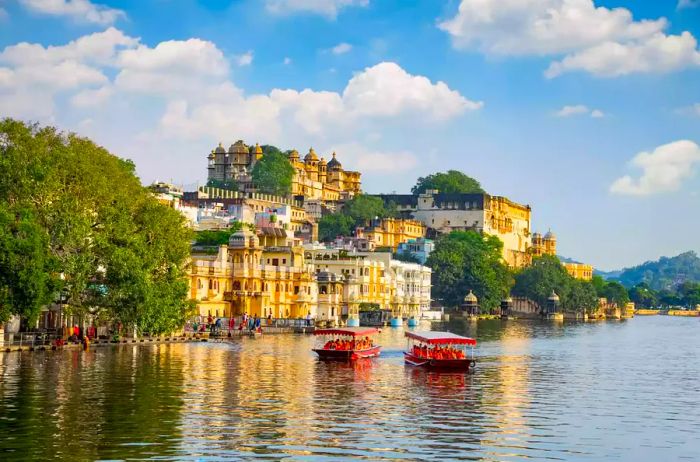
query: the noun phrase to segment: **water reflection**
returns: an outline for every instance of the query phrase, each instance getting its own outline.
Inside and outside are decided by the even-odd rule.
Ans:
[[[697,319],[639,318],[623,323],[561,324],[500,320],[475,323],[454,320],[441,328],[479,338],[478,362],[475,374],[441,374],[404,366],[401,352],[405,345],[402,330],[386,329],[378,339],[385,346],[381,358],[349,364],[319,362],[310,351],[313,339],[303,336],[268,336],[238,339],[232,343],[97,347],[87,352],[72,351],[0,355],[0,448],[4,460],[21,459],[123,460],[156,458],[165,460],[247,458],[336,459],[358,457],[379,460],[407,459],[542,460],[668,460],[700,457],[696,436],[700,430],[699,389],[700,347],[696,341]]]

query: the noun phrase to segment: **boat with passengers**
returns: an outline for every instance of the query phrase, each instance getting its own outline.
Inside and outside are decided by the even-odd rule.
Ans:
[[[337,328],[317,329],[314,333],[317,339],[316,344],[312,351],[317,353],[320,359],[329,360],[341,360],[345,361],[379,356],[380,352],[381,346],[374,343],[373,336],[379,332],[378,329],[369,327],[348,327],[344,328]]]
[[[476,339],[461,336],[448,332],[427,331],[421,332],[409,331],[404,334],[407,339],[407,349],[404,353],[405,363],[412,366],[418,366],[433,369],[467,371],[475,367],[474,350]]]

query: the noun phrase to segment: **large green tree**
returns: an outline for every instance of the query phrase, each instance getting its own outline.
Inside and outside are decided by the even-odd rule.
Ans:
[[[427,190],[434,189],[438,190],[442,193],[483,193],[485,192],[477,180],[457,170],[450,170],[444,173],[441,172],[418,178],[416,185],[411,190],[414,195],[422,194]]]
[[[66,291],[69,298],[67,310],[78,315],[99,314],[155,332],[164,332],[184,322],[184,311],[188,309],[185,267],[189,254],[190,231],[186,228],[184,219],[177,211],[159,204],[135,175],[133,163],[116,157],[87,139],[71,134],[64,134],[51,127],[43,128],[4,118],[0,123],[0,203],[5,206],[4,218],[16,222],[4,230],[1,260],[25,259],[44,255],[32,269],[35,279],[45,281],[45,286]],[[33,320],[38,310],[23,308],[15,301],[4,299],[5,311]],[[47,302],[39,290],[27,303],[39,306]],[[18,291],[22,283],[15,281],[12,287]],[[28,246],[29,235],[34,243]]]
[[[512,291],[514,295],[528,298],[536,302],[543,309],[547,306],[548,300],[553,291],[559,296],[562,309],[571,312],[585,311],[590,313],[596,310],[598,305],[598,296],[595,285],[591,282],[577,280],[570,275],[557,257],[548,255],[534,258],[532,264],[516,273],[515,278],[515,284]]]
[[[319,240],[322,242],[329,242],[339,236],[351,236],[354,230],[354,221],[351,217],[339,213],[324,215],[319,222]]]
[[[362,194],[360,194],[347,201],[343,208],[343,213],[353,219],[356,226],[366,226],[373,218],[386,218],[394,215],[394,211],[390,207],[386,206],[381,198]]]
[[[433,271],[432,279],[434,296],[442,301],[447,307],[457,307],[461,305],[466,294],[471,289],[479,299],[482,309],[490,310],[496,308],[507,295],[512,284],[512,278],[508,269],[502,259],[502,243],[497,237],[484,235],[471,231],[454,231],[442,237],[436,243],[435,248],[426,262]]]
[[[255,165],[252,172],[252,177],[253,183],[258,190],[265,193],[283,196],[291,194],[292,190],[292,182],[294,174],[294,168],[290,163],[284,154],[280,153],[276,148],[268,150]]]

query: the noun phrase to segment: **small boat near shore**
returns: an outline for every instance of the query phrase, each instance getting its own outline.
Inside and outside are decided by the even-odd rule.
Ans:
[[[438,370],[463,371],[473,370],[476,363],[474,356],[475,339],[461,336],[448,332],[427,331],[423,332],[410,332],[404,332],[407,339],[407,349],[404,353],[404,360],[407,365]]]
[[[378,329],[369,327],[349,327],[345,328],[340,328],[318,329],[314,333],[317,339],[317,343],[313,351],[318,354],[320,360],[328,360],[349,361],[358,359],[375,357],[380,355],[381,346],[374,343],[373,336],[379,332]]]

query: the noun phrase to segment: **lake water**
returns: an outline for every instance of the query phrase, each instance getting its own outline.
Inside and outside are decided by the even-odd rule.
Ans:
[[[384,347],[381,358],[351,365],[319,362],[309,350],[314,340],[308,336],[283,335],[238,339],[231,343],[212,343],[94,347],[89,352],[75,351],[0,354],[0,460],[225,460],[248,459],[335,460],[354,458],[377,460],[413,459],[428,460],[612,460],[635,461],[700,460],[700,319],[667,317],[641,317],[621,322],[564,324],[518,321],[486,321],[470,325],[455,320],[448,329],[478,338],[478,364],[474,374],[435,374],[404,366],[401,352],[404,346],[403,330],[386,329],[379,338]]]

